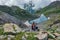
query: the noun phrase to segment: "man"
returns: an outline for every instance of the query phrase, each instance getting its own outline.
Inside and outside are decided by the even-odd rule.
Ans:
[[[34,30],[35,32],[35,30],[39,31],[38,27],[37,27],[35,22],[33,22],[32,25],[32,30]]]
[[[35,22],[34,21],[32,24],[32,30],[34,30],[35,32],[36,26]]]

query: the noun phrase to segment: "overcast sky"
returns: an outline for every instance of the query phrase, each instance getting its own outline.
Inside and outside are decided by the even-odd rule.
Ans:
[[[18,6],[22,8],[24,3],[27,3],[31,0],[0,0],[0,5],[6,5],[10,6],[14,5]],[[52,2],[56,0],[32,0],[32,1],[35,5],[34,9],[35,8],[36,9],[42,7],[44,7],[48,5]]]

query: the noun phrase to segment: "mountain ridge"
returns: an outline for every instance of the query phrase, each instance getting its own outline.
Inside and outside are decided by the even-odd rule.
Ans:
[[[0,5],[0,11],[4,12],[16,17],[17,18],[21,20],[27,20],[35,18],[37,18],[37,16],[35,15],[28,14],[30,13],[26,11],[25,10],[18,7],[19,6],[15,6],[9,7],[4,5]]]
[[[46,15],[52,14],[55,13],[60,13],[59,10],[60,12],[60,1],[55,1],[53,2],[47,6],[36,12],[38,14],[42,14],[42,13]]]

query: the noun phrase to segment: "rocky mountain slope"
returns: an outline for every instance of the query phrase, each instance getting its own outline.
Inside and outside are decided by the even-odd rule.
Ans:
[[[47,6],[38,11],[37,10],[37,14],[42,14],[42,13],[48,16],[48,15],[53,14],[55,14],[60,13],[60,1],[55,1],[53,2]]]
[[[29,12],[25,11],[25,10],[18,7],[19,6],[15,6],[9,7],[4,5],[0,5],[0,11],[7,13],[21,20],[27,20],[37,18],[37,16],[29,14]]]
[[[8,14],[9,13],[1,12],[0,10],[0,18],[1,22],[5,21],[6,22],[10,22],[18,24],[22,22],[21,21],[15,17]]]
[[[23,27],[26,27],[26,25],[22,24],[25,22],[23,21],[30,20],[37,18],[38,16],[30,14],[28,13],[30,12],[25,11],[25,10],[20,8],[17,6],[7,7],[9,6],[4,5],[0,5],[0,24],[9,23],[14,23]]]
[[[21,20],[15,17],[8,14],[9,13],[1,12],[0,10],[0,25],[7,23],[13,23],[19,25],[21,27],[25,27],[23,28],[27,27]]]
[[[60,22],[58,20],[60,20],[60,1],[55,1],[51,3],[51,4],[43,8],[41,10],[39,10],[36,12],[37,15],[45,14],[45,16],[50,17],[50,19],[44,22],[43,22],[39,24],[38,25],[40,28],[47,28],[51,26],[51,27],[53,26],[55,27],[55,26],[58,26],[58,28],[60,28],[59,25],[60,25]],[[58,21],[59,23],[57,23]],[[54,25],[56,25],[54,26]],[[57,22],[56,22],[57,21]],[[54,23],[55,23],[55,24]],[[52,26],[51,25],[52,25]]]

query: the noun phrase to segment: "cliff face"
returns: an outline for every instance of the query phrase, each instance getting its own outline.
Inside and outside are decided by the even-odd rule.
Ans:
[[[10,22],[13,23],[18,24],[23,23],[21,21],[13,16],[9,15],[8,13],[0,12],[0,23]]]
[[[25,22],[23,22],[19,19],[15,18],[17,17],[12,16],[7,13],[3,12],[0,11],[0,24],[11,23],[17,24],[18,25],[23,28],[24,28],[28,27],[23,23]]]

